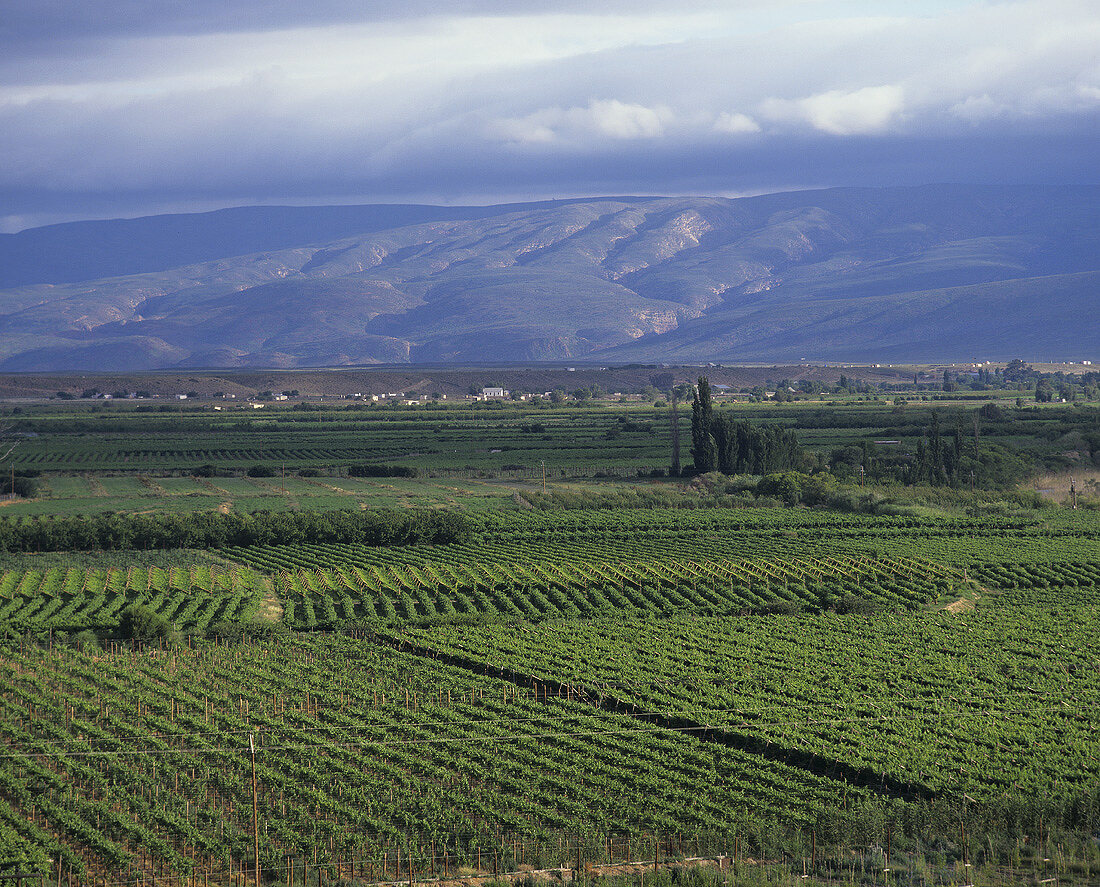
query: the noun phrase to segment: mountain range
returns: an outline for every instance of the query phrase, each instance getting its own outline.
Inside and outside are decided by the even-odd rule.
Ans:
[[[204,213],[57,225],[0,236],[0,371],[126,371],[196,367],[290,367],[417,363],[576,361],[620,363],[856,361],[869,362],[1100,358],[1100,187],[1000,187],[937,185],[924,187],[801,191],[750,197],[610,197],[484,207],[395,206],[251,207]]]

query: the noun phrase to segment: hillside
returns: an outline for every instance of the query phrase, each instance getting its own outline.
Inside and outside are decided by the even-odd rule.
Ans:
[[[11,235],[35,246],[37,259],[25,252],[14,275],[35,282],[0,290],[0,369],[9,371],[98,370],[123,371],[178,367],[291,367],[390,363],[567,360],[676,362],[801,360],[925,360],[1089,357],[1100,341],[1100,322],[1094,309],[1100,282],[1100,188],[930,186],[910,189],[838,189],[743,198],[610,198],[482,208],[397,207],[265,208],[255,217],[245,212],[68,225]],[[94,243],[99,257],[87,267],[131,270],[144,254],[144,271],[79,281],[72,243]],[[248,223],[233,231],[232,214]],[[242,243],[258,249],[238,256]]]

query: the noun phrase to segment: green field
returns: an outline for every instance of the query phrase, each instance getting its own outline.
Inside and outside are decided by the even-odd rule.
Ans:
[[[767,475],[671,477],[669,409],[633,402],[295,409],[219,413],[196,407],[140,414],[132,404],[55,403],[23,409],[12,426],[14,469],[35,472],[36,495],[3,505],[0,570],[0,872],[19,871],[66,885],[235,885],[254,880],[308,887],[482,878],[515,884],[544,869],[624,878],[623,887],[775,883],[916,885],[1097,884],[1100,868],[1100,512],[1082,484],[1079,508],[1029,492],[1033,472],[1085,471],[1100,441],[1100,416],[1087,405],[1015,409],[1015,392],[993,392],[1005,414],[973,429],[977,399],[899,404],[854,396],[731,406],[737,418],[779,423],[799,436],[800,464]],[[910,482],[919,446],[931,446],[931,406],[964,473]],[[681,409],[681,461],[690,465],[690,409]]]

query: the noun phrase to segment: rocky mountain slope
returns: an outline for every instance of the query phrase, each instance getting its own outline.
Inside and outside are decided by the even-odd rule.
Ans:
[[[0,289],[0,370],[92,369],[118,371],[195,366],[315,366],[383,363],[569,360],[670,362],[832,360],[933,360],[979,358],[1091,358],[1100,340],[1100,188],[930,186],[910,189],[837,189],[743,198],[608,198],[487,208],[375,207],[267,208],[237,233],[221,214],[204,214],[222,233],[223,248],[195,215],[173,239],[163,217],[145,220],[148,249],[109,246],[122,230],[141,231],[140,221],[91,223],[97,232],[66,226],[36,230],[34,256],[20,254],[19,279],[41,281]],[[82,281],[71,243],[99,243],[95,268],[129,268],[140,258],[148,271]],[[243,243],[263,248],[243,255],[229,254]],[[182,255],[203,260],[171,264]]]

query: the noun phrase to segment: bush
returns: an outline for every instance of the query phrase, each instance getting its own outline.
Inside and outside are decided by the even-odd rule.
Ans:
[[[320,512],[254,512],[249,514],[206,512],[131,515],[112,513],[83,517],[56,517],[32,519],[0,519],[0,551],[49,551],[191,548],[221,548],[229,546],[316,543],[341,543],[385,546],[468,541],[475,527],[464,514],[430,509],[380,510],[347,510]]]
[[[13,481],[10,477],[4,477],[0,482],[0,493],[7,495],[11,494],[13,490],[16,495],[26,499],[33,498],[37,492],[38,486],[36,481],[30,477],[17,475],[14,479],[14,488]]]
[[[415,466],[392,466],[372,464],[362,464],[348,466],[348,477],[419,477],[419,471]]]
[[[978,414],[981,419],[987,421],[1005,421],[1005,416],[1003,411],[996,403],[990,402],[985,404],[979,409]]]
[[[175,632],[169,620],[149,608],[139,604],[133,604],[126,607],[121,614],[119,629],[122,636],[139,644],[161,640],[170,641],[174,639]]]
[[[276,474],[275,470],[269,466],[261,464],[251,466],[247,470],[247,476],[252,477],[262,477],[260,478],[274,477]]]
[[[797,505],[802,501],[804,486],[810,480],[807,475],[794,471],[765,475],[758,483],[756,489],[758,495],[781,499],[788,505]]]

